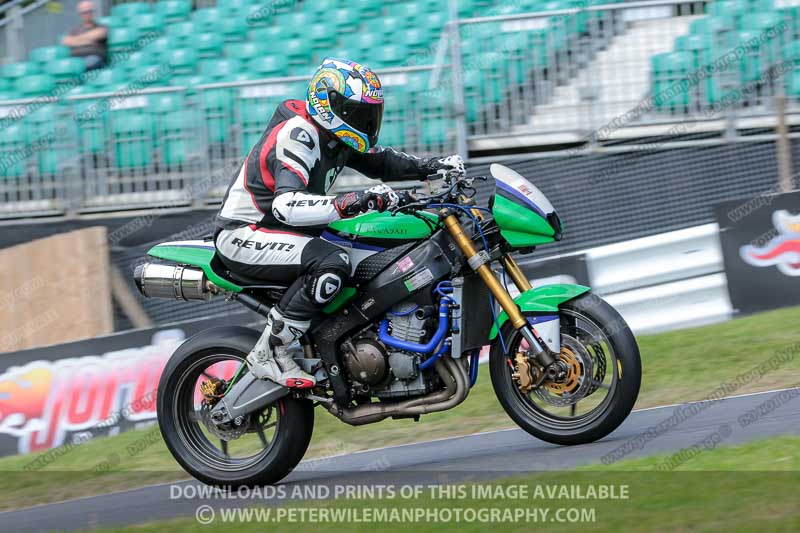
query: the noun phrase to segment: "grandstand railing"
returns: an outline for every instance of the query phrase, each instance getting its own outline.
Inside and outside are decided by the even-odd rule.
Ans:
[[[162,208],[201,205],[220,200],[236,168],[263,131],[277,105],[285,99],[303,97],[308,78],[299,76],[230,83],[204,84],[193,88],[167,87],[70,96],[9,101],[0,105],[3,133],[19,140],[0,147],[0,166],[7,176],[0,178],[0,218],[50,214],[155,207]],[[385,112],[381,138],[384,143],[418,154],[439,154],[455,152],[456,132],[452,125],[452,98],[426,99],[421,93],[403,90],[420,72],[429,79],[433,66],[386,69],[381,72],[386,93],[393,96]],[[14,129],[24,121],[26,134],[14,134]]]
[[[687,124],[697,132],[726,129],[736,136],[738,127],[762,127],[774,118],[773,99],[785,89],[783,45],[798,36],[796,27],[760,39],[757,46],[735,47],[739,32],[721,26],[712,33],[711,54],[690,46],[677,56],[665,57],[676,49],[676,41],[704,16],[705,1],[676,0],[595,5],[589,0],[572,9],[508,15],[489,13],[484,18],[453,19],[428,58],[409,58],[407,67],[380,70],[388,100],[380,142],[417,154],[433,154],[541,143],[548,134],[562,142],[611,139],[620,130],[635,129],[637,138],[656,134],[686,139]],[[54,118],[46,114],[32,121],[33,132],[0,146],[0,165],[14,167],[11,173],[0,172],[0,218],[111,209],[196,205],[218,200],[235,168],[263,130],[274,108],[282,99],[303,96],[306,77],[298,76],[185,87],[143,88],[124,95],[106,93],[0,102],[1,134],[12,137],[10,128],[52,100],[58,103]],[[167,104],[160,105],[158,96],[180,102],[180,114]],[[788,108],[796,114],[800,109],[794,96]],[[642,128],[662,126],[658,133],[643,133]],[[85,113],[105,101],[108,109]],[[751,31],[756,38],[770,29],[765,27]],[[716,63],[733,53],[734,61]]]
[[[708,49],[697,49],[697,43],[686,38],[711,3],[691,0],[648,1],[595,5],[589,0],[582,7],[544,12],[492,16],[459,20],[468,132],[474,148],[478,140],[535,135],[540,138],[550,136],[562,142],[584,140],[593,133],[602,138],[609,129],[704,121],[724,121],[718,129],[736,130],[735,119],[775,116],[774,97],[782,92],[794,62],[780,55],[786,44],[800,38],[795,22],[783,16],[778,21],[747,24],[748,31],[738,31],[733,20],[728,27],[714,27]],[[670,61],[685,60],[686,64],[657,64],[662,58]],[[790,110],[798,111],[796,97]],[[664,58],[670,51],[682,53]],[[528,144],[537,142],[527,137]]]

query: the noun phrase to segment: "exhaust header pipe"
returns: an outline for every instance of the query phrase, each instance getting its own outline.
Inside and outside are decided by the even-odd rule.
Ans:
[[[136,266],[134,273],[134,281],[139,292],[146,297],[157,298],[165,298],[181,300],[209,300],[214,293],[202,269],[188,266],[152,263],[145,263]]]

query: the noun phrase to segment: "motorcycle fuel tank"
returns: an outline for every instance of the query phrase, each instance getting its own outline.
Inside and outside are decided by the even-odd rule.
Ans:
[[[359,249],[378,251],[427,238],[431,235],[437,221],[436,215],[429,213],[421,212],[420,216],[427,218],[429,222],[412,215],[371,212],[353,218],[338,220],[331,223],[323,234],[323,238],[338,245]]]

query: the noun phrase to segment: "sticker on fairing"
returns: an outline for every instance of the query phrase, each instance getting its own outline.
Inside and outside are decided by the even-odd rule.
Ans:
[[[429,284],[433,281],[434,278],[432,272],[427,268],[425,268],[417,272],[404,281],[405,286],[410,293]]]
[[[400,272],[404,273],[412,269],[415,265],[411,257],[407,256],[397,262],[397,266]]]

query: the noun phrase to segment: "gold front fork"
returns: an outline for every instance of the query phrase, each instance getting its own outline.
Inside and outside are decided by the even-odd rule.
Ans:
[[[481,277],[501,307],[507,314],[515,328],[520,329],[527,324],[517,305],[490,269],[487,261],[474,269]],[[443,221],[446,228],[471,265],[481,260],[479,254],[471,240],[465,233],[457,217],[450,213]]]
[[[515,285],[520,292],[521,293],[531,289],[532,287],[529,281],[513,258],[509,255],[504,255],[502,259],[507,272]]]

